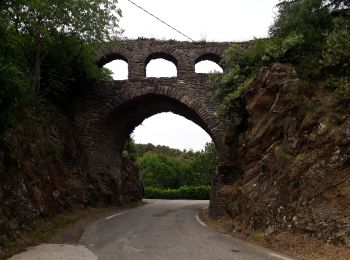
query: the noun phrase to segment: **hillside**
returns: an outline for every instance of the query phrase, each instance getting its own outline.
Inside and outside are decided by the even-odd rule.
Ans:
[[[350,246],[350,111],[347,103],[330,99],[319,87],[309,93],[308,99],[298,93],[296,87],[301,83],[293,67],[277,64],[260,71],[250,84],[249,90],[245,91],[242,96],[247,114],[244,131],[240,134],[237,149],[236,163],[242,170],[242,177],[226,190],[229,201],[228,211],[233,219],[235,229],[241,230],[248,235],[260,231],[267,235],[272,234],[277,234],[283,231],[312,236],[337,245]]]

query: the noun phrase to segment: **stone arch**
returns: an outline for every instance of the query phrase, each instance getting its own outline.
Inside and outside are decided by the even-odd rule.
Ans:
[[[168,74],[170,71],[170,74],[166,76],[150,76],[153,77],[177,77],[178,73],[178,61],[173,55],[166,52],[156,52],[149,54],[145,60],[144,67],[144,75],[146,75],[148,77],[147,69],[149,68],[151,62],[153,61],[157,61],[158,59],[162,59],[168,62],[170,63],[168,64],[161,64],[165,66],[163,67],[169,66],[169,72],[165,74]],[[156,63],[158,66],[156,66],[158,72],[158,70],[159,66],[160,65]],[[161,66],[159,71],[163,72],[162,68]],[[173,70],[174,68],[175,70],[175,71]],[[174,73],[174,74],[172,73],[173,71]]]
[[[150,87],[146,89],[135,90],[125,95],[117,95],[106,104],[108,111],[104,110],[103,114],[100,117],[108,129],[114,129],[113,132],[117,134],[116,147],[116,151],[121,152],[122,146],[135,128],[145,119],[153,115],[163,112],[172,112],[182,116],[195,123],[208,133],[216,145],[218,152],[220,162],[225,163],[228,161],[228,151],[226,146],[223,141],[221,133],[218,129],[220,129],[220,123],[205,107],[202,103],[192,99],[181,91],[177,91],[176,88],[162,87]]]
[[[213,53],[207,53],[200,55],[195,61],[195,72],[198,73],[204,73],[206,74],[215,71],[223,73],[223,69],[220,65],[221,56],[217,54]],[[201,69],[202,67],[202,71]],[[204,71],[203,69],[204,67]]]
[[[101,68],[108,63],[114,60],[122,60],[126,62],[127,63],[129,63],[127,56],[123,54],[116,52],[110,52],[112,53],[107,53],[107,54],[99,58],[96,63],[97,63],[97,66]]]
[[[205,53],[196,58],[195,63],[196,65],[199,62],[207,60],[211,61],[218,64],[220,63],[222,57],[219,55],[215,53]]]
[[[173,63],[176,67],[178,66],[178,62],[176,58],[173,55],[166,52],[155,52],[148,55],[145,61],[145,67],[151,60],[158,59],[163,59]]]

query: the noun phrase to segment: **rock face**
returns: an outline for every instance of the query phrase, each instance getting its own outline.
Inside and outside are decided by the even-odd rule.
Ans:
[[[301,96],[298,91],[305,89],[292,67],[282,65],[275,65],[270,68],[263,68],[252,83],[250,88],[243,96],[247,113],[246,130],[240,135],[237,153],[238,157],[236,163],[242,171],[242,176],[230,190],[230,199],[229,210],[237,226],[252,231],[263,231],[267,233],[287,231],[314,236],[325,241],[350,247],[350,113],[349,108],[343,107],[328,98],[319,90],[305,90]]]
[[[112,172],[101,175],[90,176],[84,172],[79,164],[80,153],[83,148],[76,141],[71,123],[58,112],[53,120],[42,119],[34,112],[29,112],[28,117],[21,123],[27,128],[15,127],[6,133],[0,147],[0,245],[15,235],[31,228],[36,219],[47,216],[52,216],[58,213],[69,210],[75,207],[96,206],[108,205],[140,200],[140,187],[137,167],[126,159],[122,160],[121,167]]]

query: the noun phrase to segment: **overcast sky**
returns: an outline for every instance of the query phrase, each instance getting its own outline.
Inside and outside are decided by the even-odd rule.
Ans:
[[[145,1],[137,0],[131,0],[195,40],[218,41],[244,41],[268,36],[269,26],[273,23],[274,15],[276,11],[274,7],[278,2],[278,0],[180,0],[149,0]],[[150,143],[166,145],[174,148],[200,150],[204,148],[205,143],[212,139],[198,126],[184,118],[170,113],[162,113],[145,120],[140,126],[135,129],[133,136],[137,143]],[[133,39],[140,37],[162,39],[173,39],[181,41],[188,40],[183,36],[177,33],[133,5],[127,0],[119,0],[119,5],[123,14],[119,25],[125,30],[124,36]],[[147,76],[176,76],[176,68],[173,64],[160,61],[152,61],[147,68]],[[127,79],[127,65],[120,60],[107,65],[115,74],[115,79]],[[196,67],[197,72],[216,70],[221,69],[205,62]]]

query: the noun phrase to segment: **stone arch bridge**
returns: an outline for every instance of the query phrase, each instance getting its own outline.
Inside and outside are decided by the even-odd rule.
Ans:
[[[216,115],[218,106],[213,97],[213,87],[210,82],[207,74],[195,74],[195,67],[196,63],[207,60],[219,63],[225,50],[229,47],[231,43],[161,41],[140,39],[113,43],[103,46],[98,55],[97,64],[101,67],[113,60],[120,59],[128,62],[129,79],[122,81],[103,81],[93,82],[84,88],[75,105],[75,122],[79,139],[84,148],[82,164],[90,178],[96,175],[108,174],[120,179],[124,176],[120,169],[123,168],[122,149],[125,142],[136,126],[142,123],[144,119],[161,112],[171,112],[181,115],[199,125],[209,134],[216,145],[219,159],[218,173],[214,180],[211,198],[210,211],[213,216],[225,214],[225,200],[220,193],[220,188],[233,180],[235,170],[232,165],[229,149],[225,142],[225,130],[228,126],[228,121],[221,119]],[[146,78],[146,66],[152,59],[162,58],[175,64],[177,69],[177,77],[169,78]],[[121,189],[124,182],[119,180],[115,190]]]

